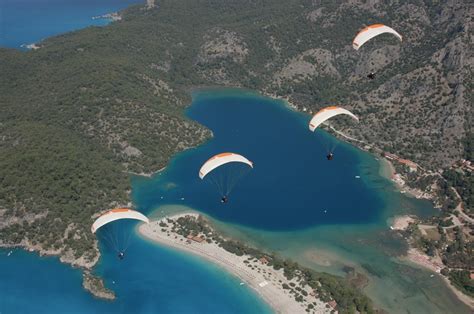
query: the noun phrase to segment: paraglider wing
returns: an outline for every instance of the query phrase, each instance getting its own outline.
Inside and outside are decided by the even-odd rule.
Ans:
[[[200,169],[199,173],[199,177],[204,180],[204,177],[215,169],[225,164],[233,162],[237,162],[244,163],[248,165],[253,169],[253,163],[246,158],[238,154],[228,152],[216,155],[212,157],[204,163]]]
[[[357,121],[359,121],[358,117],[349,111],[343,108],[335,106],[331,106],[322,109],[314,115],[309,124],[309,129],[314,132],[317,127],[322,123],[327,120],[337,115],[343,114],[351,116],[351,117]]]
[[[402,36],[397,32],[393,29],[385,25],[381,24],[373,24],[361,30],[356,36],[353,41],[353,48],[357,50],[365,43],[371,39],[381,34],[385,33],[389,33],[395,35],[401,42],[402,40]]]
[[[124,208],[118,208],[109,211],[105,213],[95,220],[91,228],[92,233],[95,233],[98,229],[107,224],[114,221],[122,219],[133,219],[142,221],[149,224],[149,219],[145,216],[139,212],[130,209]]]

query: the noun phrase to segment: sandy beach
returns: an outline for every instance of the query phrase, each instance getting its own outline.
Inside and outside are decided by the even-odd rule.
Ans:
[[[426,268],[434,272],[439,273],[444,266],[442,262],[439,258],[431,258],[425,254],[414,248],[410,248],[407,253],[406,259],[410,261]]]
[[[391,229],[394,230],[406,230],[408,227],[410,223],[414,223],[416,220],[415,218],[408,215],[403,215],[405,216],[400,216],[394,217],[391,225]]]
[[[151,222],[147,225],[140,225],[139,230],[140,234],[153,241],[167,246],[197,255],[225,269],[237,277],[242,281],[241,285],[246,284],[258,293],[261,298],[266,302],[278,313],[308,313],[306,309],[310,303],[313,308],[309,313],[325,313],[329,313],[331,309],[327,307],[327,304],[316,298],[312,293],[312,289],[307,285],[302,287],[309,294],[300,302],[296,301],[294,297],[290,293],[288,289],[283,289],[282,285],[285,283],[292,286],[297,286],[301,284],[296,279],[288,280],[284,275],[281,269],[277,271],[263,262],[247,255],[239,256],[229,252],[218,246],[215,242],[209,243],[205,241],[197,242],[163,228],[163,223],[167,223],[169,218],[174,220],[187,215],[197,217],[198,215],[194,213],[182,213],[184,214],[174,215]]]

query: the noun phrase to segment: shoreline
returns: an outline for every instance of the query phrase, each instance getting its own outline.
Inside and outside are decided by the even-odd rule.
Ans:
[[[248,255],[239,256],[229,252],[213,242],[209,243],[205,241],[199,242],[195,240],[191,240],[172,232],[167,231],[163,231],[162,224],[167,222],[172,219],[189,216],[197,218],[199,215],[195,213],[181,213],[162,218],[158,220],[153,221],[148,224],[143,224],[138,227],[138,233],[143,237],[157,244],[197,256],[218,266],[241,280],[241,285],[245,284],[254,290],[259,297],[278,313],[298,313],[305,312],[307,304],[312,304],[313,308],[310,312],[321,313],[329,313],[331,309],[323,302],[316,297],[311,295],[311,291],[308,293],[311,303],[296,301],[287,289],[282,288],[282,283],[287,283],[289,287],[298,284],[294,279],[288,280],[284,275],[282,270],[275,270],[264,262],[260,261],[250,261]]]
[[[150,172],[144,172],[138,173],[131,171],[125,171],[126,173],[137,176],[145,177],[150,178],[154,176],[159,174],[165,170],[166,170],[167,166],[163,166],[163,167],[157,170],[158,171]]]
[[[389,222],[390,220],[390,229],[393,230],[398,231],[402,231],[407,229],[411,223],[416,223],[417,219],[416,216],[412,215],[402,215],[400,216],[395,216],[388,219]]]
[[[428,200],[432,204],[434,208],[438,208],[439,206],[436,202],[436,197],[429,193],[415,188],[411,188],[406,184],[405,180],[401,174],[397,172],[394,165],[392,161],[384,157],[379,158],[381,167],[379,173],[380,175],[394,183],[395,188],[402,194],[406,194],[411,197],[418,199],[423,199]]]
[[[112,22],[118,21],[122,20],[122,17],[120,13],[118,12],[109,12],[111,13],[107,13],[100,15],[91,17],[92,20],[104,19],[109,21]]]
[[[372,144],[349,136],[338,130],[331,124],[326,124],[327,129],[332,130],[328,134],[339,140],[349,144],[369,154],[377,160],[379,161],[380,167],[379,175],[393,182],[399,193],[408,195],[417,199],[425,199],[431,202],[436,209],[440,206],[436,202],[436,197],[431,194],[415,188],[410,188],[406,183],[401,174],[397,172],[392,161],[385,157],[377,155],[377,152],[382,153],[384,152],[377,148]],[[300,113],[312,115],[311,109],[300,106],[291,101],[289,97],[279,96],[275,94],[264,91],[257,91],[260,95],[281,101],[290,110]],[[371,147],[375,149],[375,151],[370,151]]]
[[[440,260],[438,261],[434,260],[425,254],[419,251],[418,249],[410,247],[410,248],[406,256],[401,257],[401,260],[408,262],[417,266],[434,272],[441,277],[447,287],[454,293],[458,300],[465,304],[473,310],[474,310],[474,299],[466,295],[453,285],[447,277],[441,274],[441,269],[445,267]]]
[[[30,44],[24,44],[20,45],[21,48],[25,48],[29,50],[36,50],[41,48],[42,47],[38,44],[36,43],[32,43]]]
[[[301,111],[298,106],[292,102],[288,96],[287,97],[279,96],[273,93],[271,93],[264,91],[258,91],[259,94],[265,97],[271,98],[283,102],[285,106],[286,107],[291,110],[296,112],[303,113],[312,114],[312,112],[307,110],[307,108],[303,107],[302,106]]]
[[[97,298],[110,301],[115,300],[115,293],[111,290],[106,288],[102,278],[91,273],[92,269],[96,266],[100,259],[101,255],[100,251],[97,246],[97,242],[95,242],[96,245],[94,249],[97,254],[93,260],[87,261],[82,255],[79,259],[74,257],[74,253],[70,250],[65,252],[61,249],[55,250],[49,249],[49,250],[42,248],[39,244],[33,245],[28,242],[23,241],[18,244],[10,244],[0,243],[0,249],[9,250],[19,249],[27,252],[36,254],[40,257],[49,257],[58,258],[61,263],[73,268],[79,268],[82,273],[82,288]],[[7,255],[8,258],[11,255]]]
[[[445,266],[439,257],[431,257],[414,247],[409,242],[409,249],[406,255],[399,258],[402,262],[407,262],[421,268],[434,272],[441,277],[447,287],[454,293],[458,300],[465,304],[473,310],[474,310],[474,299],[465,294],[451,283],[448,277],[444,276],[441,271]],[[411,223],[416,223],[417,221],[415,217],[411,215],[395,216],[392,223],[391,229],[395,231],[405,231]]]
[[[96,257],[91,261],[87,261],[82,257],[78,259],[73,257],[73,252],[71,251],[64,252],[60,249],[56,250],[49,250],[42,248],[39,244],[33,245],[27,242],[23,241],[17,244],[12,244],[0,243],[0,249],[20,249],[31,253],[35,253],[39,255],[39,257],[58,257],[61,263],[69,265],[73,267],[80,268],[84,270],[91,270],[98,262],[100,258],[100,250],[96,247],[94,248],[97,253]]]

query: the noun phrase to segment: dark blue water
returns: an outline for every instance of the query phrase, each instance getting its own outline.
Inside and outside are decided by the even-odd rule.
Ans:
[[[22,45],[36,43],[48,37],[59,34],[83,28],[92,25],[101,26],[111,22],[105,19],[98,19],[92,20],[92,17],[120,10],[125,8],[133,4],[144,3],[146,0],[0,0],[0,47],[21,48]]]
[[[309,116],[291,111],[277,101],[250,94],[232,91],[196,93],[192,106],[187,113],[190,118],[206,126],[214,132],[214,138],[204,145],[181,154],[175,158],[165,172],[150,180],[138,178],[134,181],[133,197],[137,207],[146,212],[160,205],[170,203],[182,203],[206,213],[220,220],[266,230],[295,230],[318,225],[371,223],[379,220],[384,207],[384,201],[377,191],[363,180],[354,177],[358,175],[364,176],[359,166],[362,160],[367,163],[375,163],[374,159],[351,146],[336,140],[321,130],[312,133],[308,129]],[[201,180],[198,176],[199,167],[209,158],[218,153],[229,151],[244,155],[254,163],[254,169],[238,182],[226,204],[220,203],[220,196],[217,188],[205,179]],[[327,150],[334,147],[335,158],[331,161],[326,161]]]

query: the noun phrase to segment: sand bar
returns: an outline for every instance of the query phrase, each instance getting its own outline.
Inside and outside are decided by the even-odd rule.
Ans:
[[[172,232],[164,230],[159,223],[166,222],[168,218],[174,220],[187,215],[198,217],[196,213],[185,213],[168,217],[139,226],[139,231],[141,235],[158,243],[197,255],[220,266],[236,276],[244,283],[257,292],[262,299],[266,302],[278,313],[306,313],[307,305],[312,304],[313,308],[309,313],[330,313],[331,309],[327,307],[327,303],[323,302],[311,294],[312,290],[308,285],[302,288],[308,291],[308,296],[301,302],[296,301],[288,290],[283,289],[282,283],[299,285],[295,279],[289,280],[285,277],[282,270],[275,270],[270,266],[257,260],[249,261],[251,257],[247,255],[239,256],[229,252],[219,246],[215,243],[199,242],[194,241]]]

